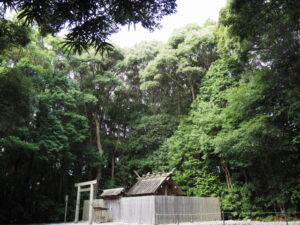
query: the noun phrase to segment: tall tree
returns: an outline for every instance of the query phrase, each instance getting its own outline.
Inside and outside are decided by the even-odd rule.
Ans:
[[[194,100],[198,92],[198,88],[204,75],[211,63],[217,58],[216,49],[216,44],[213,32],[215,28],[215,23],[208,22],[202,27],[195,25],[189,25],[175,32],[165,46],[154,59],[147,66],[141,74],[142,83],[141,87],[147,95],[148,101],[153,112],[164,113],[168,113],[177,115],[186,114],[192,101]]]

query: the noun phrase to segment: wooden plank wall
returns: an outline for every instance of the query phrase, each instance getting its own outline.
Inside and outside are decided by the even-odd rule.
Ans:
[[[121,217],[120,221],[127,223],[149,224],[155,224],[154,218],[155,216],[154,206],[154,202],[155,196],[145,196],[141,197],[130,197],[122,198],[121,201]]]
[[[213,221],[211,220],[221,220],[220,201],[216,198],[195,197],[175,196],[155,196],[155,224],[162,224],[186,222]]]
[[[119,222],[120,220],[120,209],[121,199],[113,199],[111,200],[107,199],[106,201],[105,199],[106,206],[109,210],[107,211],[108,215],[108,221],[111,222]]]
[[[97,210],[93,210],[93,221],[96,222],[100,222],[100,217],[110,218],[108,216],[108,211],[100,210],[102,211]],[[83,209],[82,220],[86,221],[88,220],[89,210],[89,200],[84,200],[83,205]],[[105,203],[103,199],[97,199],[93,201],[93,206],[96,207],[106,207]]]

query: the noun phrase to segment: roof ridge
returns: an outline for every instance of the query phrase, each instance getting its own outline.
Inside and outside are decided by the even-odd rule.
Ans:
[[[171,175],[171,173],[166,173],[160,172],[158,173],[154,173],[150,174],[150,173],[145,174],[138,178],[138,180],[142,180],[156,178],[167,177]]]

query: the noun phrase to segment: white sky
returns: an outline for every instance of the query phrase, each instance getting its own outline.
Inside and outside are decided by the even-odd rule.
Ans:
[[[227,0],[177,0],[177,13],[169,16],[164,17],[161,22],[162,28],[151,33],[143,28],[139,25],[136,25],[136,28],[130,27],[130,30],[128,32],[128,26],[123,27],[120,32],[111,36],[110,41],[120,47],[124,48],[129,47],[133,47],[137,42],[155,40],[159,41],[166,42],[174,29],[182,27],[188,24],[195,23],[200,25],[204,23],[207,19],[211,19],[217,21],[219,16],[219,12],[221,8],[225,6]]]

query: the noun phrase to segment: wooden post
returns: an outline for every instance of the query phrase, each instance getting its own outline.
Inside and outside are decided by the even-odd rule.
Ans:
[[[93,220],[93,200],[94,190],[94,186],[92,183],[90,186],[90,194],[89,209],[89,224],[92,224]]]
[[[288,216],[286,210],[284,212],[285,215],[286,225],[288,225]]]
[[[77,194],[76,204],[75,215],[75,223],[78,223],[79,217],[80,200],[80,191],[81,187],[79,186],[78,185]]]
[[[68,200],[68,195],[65,195],[65,209],[64,222],[66,223],[67,214]]]

